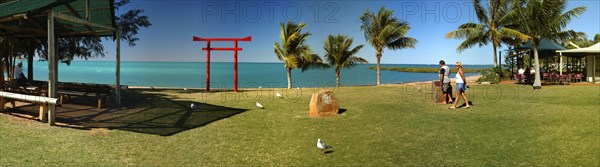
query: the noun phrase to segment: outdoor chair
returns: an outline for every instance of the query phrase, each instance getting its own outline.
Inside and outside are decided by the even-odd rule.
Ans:
[[[552,73],[554,74],[551,74],[551,82],[555,84],[559,84],[560,79],[560,75],[556,73]]]
[[[563,86],[565,84],[569,85],[567,84],[570,84],[570,75],[566,74],[564,75],[560,75],[559,82],[560,85],[562,82]]]
[[[581,82],[583,77],[582,78],[582,74],[580,73],[576,73],[578,74],[575,74],[574,80],[578,82]]]

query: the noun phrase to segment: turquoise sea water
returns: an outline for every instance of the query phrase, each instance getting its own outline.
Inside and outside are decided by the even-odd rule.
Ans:
[[[121,62],[121,84],[135,86],[174,87],[199,88],[205,88],[205,63],[201,62]],[[68,82],[115,84],[115,62],[101,61],[74,61],[70,66],[60,63],[58,73],[59,81]],[[287,87],[287,78],[283,63],[239,63],[239,88],[274,87]],[[324,70],[310,70],[303,72],[299,70],[292,70],[293,87],[322,87],[335,85],[335,74],[333,68]],[[376,81],[376,71],[368,69],[372,64],[364,64],[350,69],[343,69],[341,73],[341,84],[345,86],[358,85],[374,85]],[[211,88],[233,88],[233,63],[225,62],[212,62],[211,67]],[[439,77],[434,73],[418,73],[381,71],[382,84],[414,82],[435,80]],[[34,62],[34,80],[47,80],[48,76],[47,62]],[[391,66],[416,67],[439,67],[438,65],[386,64],[382,67]],[[491,65],[465,65],[465,68],[487,68]],[[479,75],[476,73],[467,73],[466,76]],[[24,74],[26,71],[26,62],[24,62]]]

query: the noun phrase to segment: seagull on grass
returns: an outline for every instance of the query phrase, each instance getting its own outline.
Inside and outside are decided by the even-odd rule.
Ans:
[[[191,103],[190,108],[193,110],[197,108],[197,106],[193,103]]]
[[[319,138],[317,141],[317,148],[320,149],[322,155],[323,154],[324,154],[327,149],[329,149],[334,148],[330,146],[325,144],[326,143],[322,142],[323,141]]]
[[[264,106],[257,101],[256,103],[255,103],[258,108],[264,109]]]
[[[282,94],[281,94],[278,92],[277,91],[275,95],[280,98],[283,98]]]

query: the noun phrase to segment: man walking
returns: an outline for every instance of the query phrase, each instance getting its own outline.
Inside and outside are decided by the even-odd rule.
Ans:
[[[452,93],[452,88],[450,84],[450,80],[449,76],[450,72],[450,68],[447,66],[445,64],[444,60],[440,60],[439,62],[440,68],[441,66],[439,73],[440,81],[442,89],[443,97],[443,104],[448,104],[453,102],[452,99],[451,95]]]

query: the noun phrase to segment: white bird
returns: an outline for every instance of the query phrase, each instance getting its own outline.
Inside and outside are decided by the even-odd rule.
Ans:
[[[186,93],[188,90],[187,88],[183,88],[183,89]]]
[[[190,107],[192,110],[197,108],[197,106],[193,103],[191,103]]]
[[[262,86],[257,87],[260,89],[262,89]]]
[[[295,88],[298,90],[301,88],[299,87]]]
[[[281,94],[278,92],[277,91],[275,95],[280,98],[284,97],[281,95],[283,94]]]
[[[420,92],[421,91],[421,87],[419,87],[416,89]]]
[[[257,101],[256,103],[255,103],[258,108],[264,109],[264,106]]]
[[[317,148],[320,149],[321,153],[323,154],[325,150],[333,148],[333,147],[330,146],[325,144],[326,143],[322,142],[320,138],[317,141]]]

